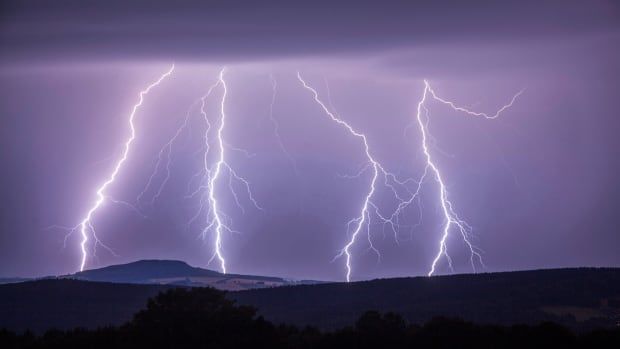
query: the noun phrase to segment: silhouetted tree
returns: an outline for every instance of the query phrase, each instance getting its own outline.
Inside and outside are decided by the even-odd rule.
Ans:
[[[256,318],[256,309],[246,306],[235,306],[233,301],[225,298],[225,292],[209,288],[178,288],[161,293],[149,301],[145,310],[138,312],[130,323],[123,327],[123,331],[129,334],[129,339],[137,345],[147,345],[152,348],[206,347],[221,348],[266,347],[278,347],[278,339],[274,326],[260,317]]]

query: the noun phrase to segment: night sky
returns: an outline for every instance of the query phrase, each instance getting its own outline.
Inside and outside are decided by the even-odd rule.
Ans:
[[[219,70],[226,65],[228,162],[249,181],[262,210],[257,210],[240,194],[245,211],[238,209],[223,180],[217,191],[237,233],[225,233],[223,245],[229,272],[343,281],[344,259],[332,260],[348,239],[345,223],[356,216],[368,188],[370,172],[350,180],[365,162],[362,144],[328,119],[295,77],[299,71],[341,117],[367,136],[373,156],[400,177],[419,176],[424,167],[419,129],[411,127],[426,79],[441,96],[468,108],[492,114],[522,89],[526,91],[498,119],[488,120],[458,113],[437,102],[428,102],[432,153],[442,173],[457,213],[474,227],[474,244],[480,248],[488,271],[584,266],[620,266],[620,184],[620,116],[617,109],[620,94],[620,7],[617,1],[473,1],[311,1],[180,1],[3,1],[0,13],[0,276],[39,276],[74,272],[80,266],[79,233],[65,238],[66,231],[52,226],[76,226],[96,199],[95,190],[113,169],[129,131],[127,118],[141,91],[175,63],[175,72],[147,95],[136,116],[137,137],[119,176],[107,192],[111,198],[136,204],[146,217],[107,201],[93,218],[99,238],[116,253],[100,247],[86,265],[91,268],[143,259],[176,259],[217,270],[217,263],[207,264],[213,253],[213,236],[199,237],[206,213],[191,225],[187,224],[199,206],[200,197],[186,198],[188,184],[202,164],[201,139],[205,129],[198,108],[190,109],[189,126],[172,149],[171,176],[160,197],[152,204],[153,188],[137,203],[137,198],[154,170],[158,152],[182,123],[189,107],[216,81]],[[436,183],[429,181],[422,191],[421,209],[411,207],[403,216],[403,225],[419,225],[395,235],[380,225],[372,225],[370,236],[381,257],[370,250],[365,233],[354,246],[353,280],[397,276],[425,275],[436,252],[442,224]],[[471,272],[467,248],[456,233],[447,241],[456,273]],[[270,117],[273,79],[278,83],[273,112],[285,150],[280,149]],[[213,92],[206,111],[217,122],[220,91]],[[375,201],[387,212],[394,204],[383,189]],[[444,259],[438,266],[438,274],[451,273]]]

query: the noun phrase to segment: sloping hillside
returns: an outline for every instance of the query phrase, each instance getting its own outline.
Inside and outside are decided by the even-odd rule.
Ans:
[[[360,282],[289,286],[232,292],[227,295],[239,303],[256,307],[265,318],[275,323],[310,325],[330,329],[351,325],[366,310],[390,311],[399,313],[413,323],[423,323],[437,316],[460,317],[477,323],[508,324],[553,321],[578,329],[615,326],[620,318],[620,269],[599,269],[585,268],[462,275],[389,279]],[[121,324],[131,319],[133,313],[144,306],[149,298],[164,289],[178,286],[172,285],[152,285],[118,284],[61,279],[52,279],[0,285],[0,326],[16,330],[28,328],[40,331],[52,327],[67,328],[82,326],[91,328],[111,324]]]
[[[297,282],[275,277],[231,274],[224,274],[211,270],[193,267],[182,261],[162,260],[143,260],[125,264],[115,265],[97,269],[88,270],[60,277],[89,281],[144,284],[161,284],[200,287],[211,287],[231,291],[296,284]]]
[[[273,322],[283,322],[300,325],[312,325],[324,328],[336,328],[349,325],[366,310],[390,311],[400,313],[408,320],[415,323],[423,323],[436,316],[448,316],[459,317],[479,323],[507,324],[522,323],[537,323],[548,320],[559,322],[574,328],[585,328],[601,326],[615,326],[620,317],[620,269],[581,268],[442,276],[386,279],[362,282],[314,285],[237,292],[230,295],[240,303],[257,306],[261,314]]]
[[[12,284],[0,285],[0,327],[5,327],[17,331],[22,331],[28,329],[39,332],[52,328],[67,329],[77,327],[94,328],[113,324],[117,325],[132,318],[133,314],[145,306],[148,298],[153,297],[161,291],[175,286],[155,285],[140,285],[91,282],[72,280],[47,279]]]

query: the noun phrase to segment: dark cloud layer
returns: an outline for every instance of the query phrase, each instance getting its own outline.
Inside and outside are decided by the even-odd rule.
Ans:
[[[603,0],[587,1],[487,1],[483,0],[467,1],[450,0],[438,1],[166,1],[90,1],[64,0],[60,1],[4,1],[2,7],[0,39],[2,44],[2,58],[10,60],[26,60],[125,59],[130,58],[207,60],[226,59],[246,60],[261,57],[280,57],[287,55],[354,52],[422,45],[461,42],[522,40],[613,32],[619,28],[620,7],[616,1]]]

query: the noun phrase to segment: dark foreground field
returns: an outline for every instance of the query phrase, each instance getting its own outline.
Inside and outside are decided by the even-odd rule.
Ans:
[[[436,318],[421,326],[409,324],[400,315],[392,313],[366,312],[352,326],[328,332],[309,327],[301,328],[288,325],[277,326],[257,316],[253,307],[237,306],[220,291],[209,288],[179,288],[165,291],[149,301],[147,307],[135,314],[132,320],[119,327],[110,327],[91,330],[48,331],[44,335],[36,336],[30,333],[18,334],[7,331],[0,331],[0,347],[5,348],[220,348],[339,348],[580,348],[617,348],[620,344],[620,328],[593,331],[578,335],[559,325],[548,323],[531,326],[526,325],[506,327],[488,325],[482,326],[456,319]]]
[[[227,293],[227,297],[242,305],[256,307],[260,316],[275,324],[283,323],[303,327],[307,325],[326,330],[332,330],[350,326],[367,310],[398,313],[409,323],[423,324],[439,316],[464,319],[475,323],[509,326],[516,324],[536,325],[548,321],[560,324],[578,332],[585,332],[599,328],[615,328],[620,318],[620,269],[604,269],[582,268],[448,276],[389,279],[350,283],[338,283],[269,288]],[[0,326],[14,331],[32,330],[39,333],[51,328],[70,329],[77,327],[94,328],[110,325],[118,326],[130,320],[134,314],[145,306],[147,299],[166,289],[178,287],[174,285],[153,285],[107,283],[59,279],[52,279],[0,285]]]

